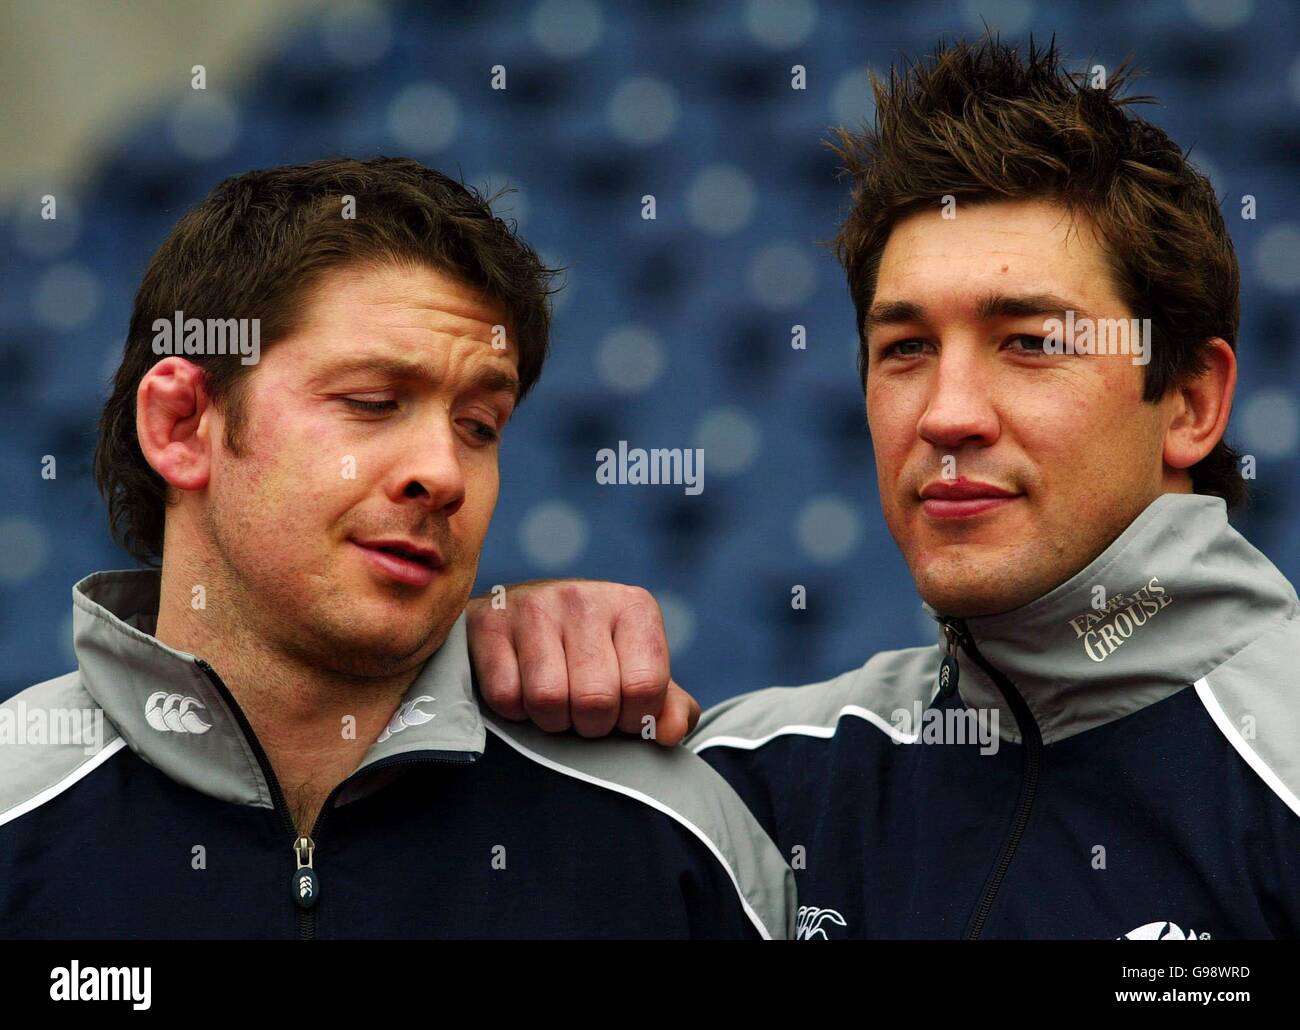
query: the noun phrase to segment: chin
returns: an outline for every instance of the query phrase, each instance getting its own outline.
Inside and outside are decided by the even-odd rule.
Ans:
[[[410,626],[404,626],[395,633],[392,623],[365,627],[350,627],[348,633],[335,639],[332,643],[334,658],[330,664],[351,674],[361,676],[379,676],[395,674],[418,666],[428,659],[445,638],[443,634],[428,635],[411,631]]]
[[[968,618],[994,614],[1004,610],[1006,606],[996,602],[990,602],[967,595],[947,595],[938,601],[927,599],[927,602],[941,615],[956,618]]]
[[[973,572],[969,564],[958,564],[947,560],[939,559],[929,563],[922,575],[914,577],[923,600],[941,614],[958,617],[982,614],[994,600],[984,595],[990,583],[990,575],[983,570]]]

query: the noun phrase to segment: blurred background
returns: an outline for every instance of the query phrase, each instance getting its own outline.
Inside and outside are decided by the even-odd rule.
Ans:
[[[0,3],[0,657],[0,697],[71,669],[71,584],[92,571],[134,565],[111,541],[90,470],[97,417],[120,354],[134,294],[146,262],[179,216],[222,178],[251,168],[337,156],[408,155],[484,189],[516,188],[498,207],[550,263],[568,266],[546,373],[505,434],[501,500],[482,561],[479,589],[527,578],[576,575],[642,584],[666,610],[676,678],[706,704],[750,688],[822,679],[860,664],[875,650],[930,643],[935,636],[881,515],[855,360],[853,313],[841,272],[826,247],[846,209],[847,192],[822,141],[833,124],[858,126],[874,112],[867,72],[928,51],[940,35],[978,35],[986,25],[1014,39],[1055,37],[1079,66],[1115,67],[1131,53],[1148,73],[1137,89],[1162,101],[1141,110],[1191,152],[1220,192],[1243,269],[1241,378],[1228,439],[1259,462],[1251,509],[1233,523],[1290,578],[1300,581],[1300,372],[1296,304],[1300,297],[1300,16],[1291,0],[862,2],[441,2],[5,3]],[[674,486],[610,487],[595,483],[596,450],[628,446],[705,448],[704,491],[695,497]],[[807,610],[791,609],[792,586],[807,587]],[[57,197],[57,220],[39,217],[45,194]],[[641,219],[642,195],[656,196],[657,219]],[[1239,217],[1244,194],[1256,197],[1257,219]],[[506,68],[507,89],[491,89],[492,66]],[[57,478],[41,478],[43,455],[56,456]],[[193,65],[205,66],[206,90],[191,89]],[[806,350],[791,348],[793,326],[805,327]],[[791,88],[794,65],[805,68],[806,89]]]

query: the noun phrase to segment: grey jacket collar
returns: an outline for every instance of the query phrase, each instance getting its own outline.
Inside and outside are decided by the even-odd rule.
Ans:
[[[1196,682],[1260,636],[1268,625],[1296,617],[1299,602],[1294,588],[1273,564],[1229,525],[1223,499],[1198,494],[1165,494],[1157,498],[1086,568],[1047,594],[1010,612],[964,620],[980,653],[1018,687],[1048,743],[1130,714]],[[1004,740],[1020,740],[1014,718],[993,681],[964,652],[959,655],[959,693],[971,708],[999,708],[999,731]],[[1102,611],[1092,604],[1105,588]],[[924,609],[937,619],[937,611],[926,603]]]
[[[153,637],[159,605],[160,573],[152,570],[97,572],[74,585],[73,636],[82,683],[136,753],[174,780],[222,800],[272,808],[271,790],[258,758],[256,745],[242,727],[241,720],[197,657],[171,648]],[[414,752],[482,753],[486,733],[472,683],[463,613],[444,643],[417,675],[390,723],[366,753],[356,772],[398,755]],[[338,798],[339,804],[363,795],[365,791],[348,789]]]

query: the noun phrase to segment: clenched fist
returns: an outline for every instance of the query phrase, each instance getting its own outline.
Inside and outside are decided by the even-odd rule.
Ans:
[[[505,589],[504,606],[490,595],[471,599],[467,609],[469,648],[482,695],[489,706],[502,717],[516,721],[530,720],[549,733],[575,728],[583,737],[607,736],[616,726],[624,732],[650,736],[663,746],[675,746],[692,730],[701,715],[698,703],[671,679],[669,653],[660,608],[651,594],[642,588],[607,582],[580,580],[548,580],[510,586]]]

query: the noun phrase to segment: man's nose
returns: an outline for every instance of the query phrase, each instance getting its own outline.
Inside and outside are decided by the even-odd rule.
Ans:
[[[943,347],[930,383],[926,406],[918,424],[918,434],[936,447],[951,449],[969,443],[988,445],[996,440],[999,430],[999,422],[991,394],[993,371],[982,366],[975,348]]]
[[[465,495],[465,475],[454,427],[443,411],[437,417],[420,421],[420,425],[400,443],[401,453],[394,462],[395,474],[390,482],[389,495],[394,502],[413,501],[445,517],[453,515],[463,503]]]

